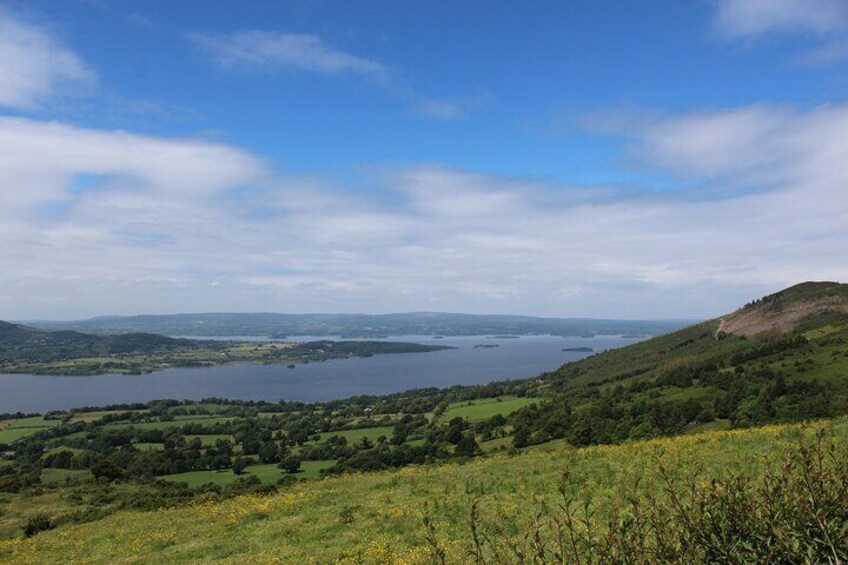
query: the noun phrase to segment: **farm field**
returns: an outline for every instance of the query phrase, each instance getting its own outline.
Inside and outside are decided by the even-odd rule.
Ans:
[[[531,404],[540,402],[541,398],[528,398],[504,396],[503,397],[479,399],[451,404],[440,418],[445,421],[449,421],[454,418],[460,417],[473,422],[487,419],[499,414],[505,416]]]
[[[220,471],[197,471],[161,476],[160,479],[176,482],[186,482],[190,488],[195,488],[209,483],[224,486],[234,483],[240,478],[230,470]],[[241,477],[246,478],[254,475],[264,484],[273,484],[288,474],[273,464],[248,465]],[[336,461],[303,461],[301,465],[301,471],[291,475],[299,479],[317,478],[321,470],[332,466]]]
[[[381,426],[379,427],[361,428],[349,430],[341,430],[329,432],[324,432],[320,434],[320,441],[324,441],[333,436],[338,436],[346,438],[349,443],[354,443],[361,440],[366,437],[373,442],[380,436],[391,437],[393,428],[390,426]]]
[[[47,420],[41,416],[40,416],[0,421],[0,444],[5,443],[10,443],[17,440],[57,426],[61,423],[59,420]]]

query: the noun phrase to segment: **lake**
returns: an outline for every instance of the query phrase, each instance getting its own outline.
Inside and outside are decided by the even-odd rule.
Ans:
[[[390,340],[447,345],[457,348],[425,353],[392,354],[306,364],[290,369],[283,365],[236,365],[205,368],[173,368],[150,374],[65,377],[18,374],[0,374],[0,412],[40,412],[77,407],[139,402],[165,398],[198,400],[209,397],[251,400],[318,402],[367,394],[385,394],[414,388],[480,384],[498,380],[528,378],[591,354],[587,352],[563,351],[564,348],[587,347],[600,351],[633,343],[640,339],[617,336],[598,336],[590,338],[566,338],[555,336],[524,336],[513,338],[470,336],[435,338],[431,336],[396,336]],[[482,344],[499,346],[488,348],[474,348]]]

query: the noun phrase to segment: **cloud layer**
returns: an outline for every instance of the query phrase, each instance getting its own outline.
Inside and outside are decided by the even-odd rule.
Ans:
[[[746,297],[808,278],[848,279],[848,198],[848,170],[842,165],[848,148],[848,105],[803,111],[768,105],[658,118],[626,131],[633,155],[652,168],[703,184],[700,195],[623,193],[619,187],[559,185],[432,166],[410,166],[372,172],[373,191],[366,196],[321,179],[280,175],[260,158],[233,147],[189,139],[162,139],[12,118],[0,119],[0,168],[12,175],[0,198],[0,278],[4,291],[0,309],[20,317],[173,310],[274,310],[301,311],[434,309],[572,315],[691,316],[722,312],[729,296]]]
[[[357,170],[356,183],[282,173],[261,156],[228,144],[197,139],[148,136],[21,117],[0,116],[0,318],[77,317],[101,314],[188,311],[392,311],[431,310],[623,317],[693,317],[719,314],[753,297],[805,279],[848,279],[848,166],[848,104],[802,109],[789,106],[759,105],[668,115],[635,111],[593,115],[586,120],[598,134],[623,139],[627,160],[685,190],[658,191],[639,185],[571,185],[419,163]],[[97,78],[84,62],[47,31],[0,13],[0,106],[30,111]],[[354,75],[383,82],[388,73],[382,63],[334,49],[315,36],[249,33],[203,37],[209,54],[223,67],[287,68],[333,76]],[[739,3],[727,0],[721,4],[727,31],[740,37],[795,29],[830,39],[836,28],[799,12],[797,1]],[[402,93],[430,114],[457,117],[454,107]],[[842,5],[821,1],[821,11]]]

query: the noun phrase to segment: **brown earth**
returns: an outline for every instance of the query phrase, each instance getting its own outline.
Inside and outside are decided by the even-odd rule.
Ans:
[[[743,308],[721,319],[718,331],[726,333],[752,337],[767,333],[782,335],[790,332],[796,328],[801,321],[814,314],[825,311],[832,311],[848,313],[848,300],[842,296],[829,296],[811,300],[799,301],[780,308],[775,308],[768,305],[760,305]]]

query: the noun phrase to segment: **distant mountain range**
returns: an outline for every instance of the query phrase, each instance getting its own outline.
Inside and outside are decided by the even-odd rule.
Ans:
[[[680,328],[692,322],[684,320],[618,320],[575,318],[550,318],[503,315],[483,315],[420,312],[378,315],[344,314],[219,313],[121,316],[100,317],[76,321],[28,321],[28,325],[50,330],[71,330],[102,334],[117,334],[141,332],[175,336],[256,336],[280,338],[299,335],[356,337],[371,338],[383,336],[414,335],[521,335],[546,334],[566,336],[621,335],[658,335]]]

